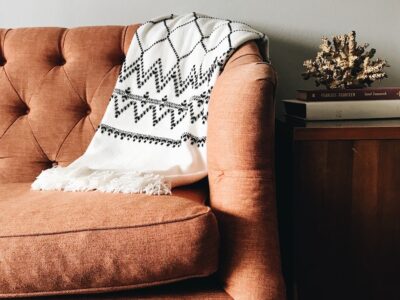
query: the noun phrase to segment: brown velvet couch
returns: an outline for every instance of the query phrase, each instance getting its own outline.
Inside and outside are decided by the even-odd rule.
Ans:
[[[44,28],[0,29],[0,298],[33,297],[65,299],[284,299],[277,233],[274,182],[274,94],[276,79],[274,69],[264,62],[260,51],[254,42],[246,43],[231,57],[213,90],[209,110],[208,156],[209,174],[207,179],[194,185],[175,189],[171,196],[128,195],[124,194],[49,192],[30,191],[30,184],[41,170],[56,165],[67,165],[83,153],[91,139],[107,105],[127,49],[138,25],[128,27],[116,26],[73,28]]]

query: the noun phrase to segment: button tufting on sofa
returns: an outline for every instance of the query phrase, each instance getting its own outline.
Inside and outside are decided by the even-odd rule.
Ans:
[[[118,74],[118,68],[112,68],[113,64],[119,66],[125,58],[121,45],[125,37],[127,48],[137,26],[131,26],[125,36],[126,27],[117,26],[115,27],[98,27],[66,29],[62,28],[44,28],[0,29],[0,65],[7,64],[9,78],[0,75],[0,182],[30,181],[35,179],[42,169],[51,167],[52,162],[45,157],[56,158],[66,165],[81,155],[81,151],[87,147],[101,118],[112,93]],[[17,141],[16,136],[21,137]]]
[[[66,61],[64,57],[62,56],[60,56],[57,62],[58,67],[59,66],[62,66],[66,64]]]
[[[82,112],[83,116],[87,116],[91,114],[92,111],[91,108],[87,102],[86,101],[86,105],[83,107],[82,108]]]
[[[22,117],[23,116],[28,115],[30,112],[30,106],[29,108],[23,100],[21,104],[18,108],[18,110]]]
[[[153,198],[142,194],[31,192],[30,184],[44,169],[59,165],[67,165],[82,155],[90,142],[112,94],[124,56],[121,50],[127,51],[138,25],[126,27],[118,26],[73,28],[42,28],[0,29],[0,64],[4,65],[7,57],[8,76],[0,76],[0,211],[6,211],[0,218],[0,298],[32,295],[43,299],[45,295],[106,292],[138,286],[138,279],[146,286],[193,274],[208,275],[218,258],[213,250],[218,249],[218,228],[212,213],[201,209],[209,194],[207,185],[200,193],[191,187],[174,190],[172,195]],[[275,227],[275,204],[273,192],[272,162],[273,147],[263,147],[273,144],[273,98],[275,76],[272,67],[262,64],[257,45],[251,42],[234,53],[213,92],[210,110],[208,148],[210,203],[218,218],[218,225],[221,229],[220,279],[233,298],[283,299]],[[231,121],[232,112],[240,114],[240,126]],[[196,298],[208,298],[200,288]],[[213,290],[222,288],[211,278]],[[62,68],[59,58],[65,58],[68,63]],[[196,281],[190,284],[188,299],[194,286]],[[176,290],[177,298],[186,292]],[[241,105],[250,98],[251,105]],[[221,170],[227,173],[221,181]],[[223,299],[231,298],[222,291]],[[158,298],[165,298],[157,291]],[[156,282],[153,275],[159,274]]]

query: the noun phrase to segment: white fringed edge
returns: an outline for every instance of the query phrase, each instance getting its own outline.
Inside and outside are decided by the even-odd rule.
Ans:
[[[91,191],[95,190],[103,192],[122,193],[142,193],[152,195],[166,195],[171,194],[171,185],[167,182],[163,176],[157,174],[136,172],[132,171],[102,170],[94,170],[86,168],[82,168],[75,170],[70,170],[69,168],[57,167],[44,170],[31,185],[32,190],[85,191]]]

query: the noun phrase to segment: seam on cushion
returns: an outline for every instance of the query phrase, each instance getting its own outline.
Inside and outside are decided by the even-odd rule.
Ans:
[[[58,66],[56,65],[54,65],[54,66],[50,68],[48,72],[43,76],[41,81],[38,85],[38,87],[35,92],[33,92],[31,97],[27,100],[26,104],[28,107],[30,103],[32,98],[37,94],[39,93],[43,84],[45,80],[47,75],[54,69]],[[61,35],[61,39],[63,37],[65,30],[64,28]],[[61,50],[60,52],[60,47],[58,46],[60,54],[62,54]]]
[[[268,76],[262,79],[263,80],[264,80],[272,85],[273,91],[273,93],[275,93],[276,85],[276,79],[270,76]]]
[[[268,68],[271,69],[271,76],[268,76],[267,79],[269,81],[273,84],[274,89],[274,93],[275,92],[278,82],[277,73],[274,66],[271,64],[269,64],[267,63]]]
[[[19,100],[26,106],[28,106],[27,103],[26,103],[23,101],[21,96],[16,89],[13,84],[6,70],[6,65],[4,65],[3,68],[5,75],[10,85],[18,97]]]
[[[264,170],[256,170],[252,169],[254,170],[236,170],[232,171],[222,170],[208,170],[209,174],[215,172],[213,173],[217,173],[217,176],[220,177],[222,176],[232,178],[262,178],[264,179],[273,180],[273,176],[270,171]],[[262,173],[259,175],[247,175],[243,176],[242,174],[236,174],[240,172],[246,173],[250,172],[259,173]]]
[[[129,26],[125,26],[124,30],[122,31],[122,35],[121,40],[122,42],[120,46],[121,46],[122,53],[125,55],[126,55],[124,51],[124,46],[125,44],[127,31]]]
[[[55,232],[44,233],[28,234],[12,235],[8,235],[0,236],[0,239],[5,238],[31,237],[47,236],[52,235],[68,234],[73,233],[77,233],[95,231],[121,230],[148,227],[161,225],[182,222],[189,221],[199,217],[207,215],[212,214],[212,212],[209,208],[208,211],[204,213],[198,214],[192,216],[170,220],[171,221],[155,222],[146,224],[126,226],[115,227],[95,228],[87,228],[83,229],[71,230]]]
[[[69,31],[69,29],[68,28],[64,28],[63,35],[62,33],[61,39],[59,45],[59,51],[62,56],[66,62],[65,58],[64,49],[64,48],[66,37],[66,36]]]
[[[43,158],[47,159],[45,160],[49,160],[49,159],[43,148],[41,146],[33,131],[33,130],[28,118],[26,118],[27,122],[28,125],[32,135],[35,141],[35,144],[39,151],[43,154]]]
[[[36,146],[41,153],[43,154],[43,158],[48,159],[47,155],[46,154],[43,149],[38,142],[38,141],[35,135],[34,134],[28,118],[27,117],[27,122],[30,129],[32,135],[36,143]],[[13,90],[14,90],[18,97],[21,102],[26,106],[28,106],[22,99],[22,98],[12,83],[5,69],[5,67],[3,67],[4,72],[6,77],[10,84]],[[3,137],[7,130],[8,131],[11,126],[9,126],[5,132],[0,136]],[[12,123],[14,124],[20,117],[19,117]]]
[[[5,130],[1,135],[0,133],[0,139],[4,136],[9,129],[10,127],[11,129],[11,126],[21,117],[19,116],[17,117],[16,118],[12,123],[11,121],[11,123]]]
[[[6,70],[5,66],[3,66],[3,70],[6,77],[10,85],[18,97],[21,102],[26,106],[28,107],[28,105],[27,103],[23,101],[21,96],[16,89],[11,80]],[[31,133],[36,143],[36,146],[39,150],[42,153],[43,157],[47,159],[47,155],[45,153],[43,149],[38,142],[34,134],[31,126],[28,119],[27,118],[27,122],[29,127],[31,131]],[[4,135],[19,118],[19,116],[7,129],[1,136],[2,138]],[[7,35],[11,30],[10,28],[4,35],[3,48],[4,49],[6,37]]]
[[[38,85],[37,89],[32,93],[31,97],[27,101],[25,105],[27,105],[29,108],[29,105],[32,99],[35,95],[39,93],[45,80],[47,75],[54,69],[57,67],[56,65],[52,67],[51,67],[43,76],[39,84]]]
[[[5,59],[4,51],[4,47],[7,34],[12,30],[10,29],[6,29],[5,34],[4,32],[3,42],[1,46],[2,54]]]
[[[86,120],[87,118],[88,120],[91,125],[93,129],[93,132],[97,131],[96,130],[96,129],[90,117],[91,116],[86,116]],[[83,119],[85,119],[84,117]]]
[[[4,34],[2,42],[1,46],[0,44],[1,55],[5,58],[4,51],[5,42],[7,34],[11,31],[11,29],[7,29]],[[16,93],[19,98],[19,100],[23,102],[19,95],[11,83],[5,70],[5,66],[2,66],[3,71],[10,84],[12,88]],[[18,116],[5,130],[1,135],[0,133],[0,139],[2,138],[9,129],[19,118]]]
[[[254,64],[254,65],[258,65],[260,64],[268,66],[268,67],[272,68],[272,75],[268,74],[264,74],[266,75],[262,78],[256,80],[264,80],[267,82],[271,83],[272,86],[275,94],[275,92],[277,84],[276,72],[272,66],[272,65],[262,61],[260,61],[258,62],[244,63],[227,68],[221,73],[224,74],[225,70],[228,72],[232,70],[235,70],[236,72],[236,69],[244,66],[248,66]],[[246,54],[249,55],[254,55],[252,54]]]
[[[0,134],[0,139],[4,136],[9,129],[20,117],[21,116],[17,116],[13,122],[11,122],[11,124],[6,128],[2,134]],[[3,71],[5,74],[5,71],[3,67]],[[7,76],[6,74],[5,76]]]
[[[118,69],[119,65],[114,65],[107,71],[106,71],[102,78],[99,82],[99,84],[96,88],[93,94],[93,96],[90,102],[88,100],[88,104],[91,104],[93,102],[93,98],[96,94],[98,90],[104,81],[107,76],[108,75],[109,75],[112,70],[116,67],[117,67]],[[118,78],[117,79],[118,81]]]
[[[243,54],[229,61],[229,63],[232,63],[239,59],[240,59],[247,56],[254,56],[260,59],[261,60],[257,62],[253,62],[251,63],[256,63],[263,62],[263,61],[262,57],[258,54],[252,53],[245,53],[247,54]],[[237,48],[237,52],[239,49],[241,48]],[[242,64],[238,65],[236,66],[241,66]],[[242,63],[245,64],[249,64],[247,63]]]
[[[258,175],[250,176],[234,175],[229,175],[223,174],[222,176],[230,178],[247,178],[245,179],[251,178],[249,179],[253,178],[260,179],[265,179],[269,181],[272,181],[272,177],[270,176],[264,176]]]
[[[69,85],[74,93],[75,93],[82,102],[83,104],[88,105],[87,101],[85,101],[75,88],[73,85],[71,80],[64,66],[61,66],[62,70],[63,70],[69,84]]]
[[[113,65],[109,70],[105,72],[105,73],[99,82],[99,83],[95,90],[93,94],[93,96],[90,100],[90,103],[89,100],[87,101],[89,105],[91,105],[96,94],[102,84],[106,78],[111,72],[115,67],[119,68],[119,65]],[[90,116],[88,116],[89,119],[92,125],[94,130],[95,130],[95,127],[90,118]],[[118,81],[118,78],[117,79]],[[114,88],[113,89],[114,91]]]
[[[54,157],[54,160],[57,160],[57,157],[59,153],[60,152],[62,147],[72,132],[76,127],[84,118],[85,117],[83,117],[79,119],[72,127],[68,132],[62,142],[61,142],[59,147]]]
[[[93,100],[93,98],[104,81],[107,76],[114,68],[115,67],[120,66],[118,65],[113,65],[104,75],[100,81],[98,86],[97,86],[95,91],[94,91],[92,99],[91,99],[89,103],[89,98],[87,102],[90,106],[92,104]],[[124,47],[128,26],[127,27],[126,25],[122,31],[122,36],[121,38],[122,42],[120,46],[121,48],[121,52],[125,55],[124,51]],[[90,116],[88,116],[88,118],[95,132],[96,129],[91,119],[90,120]]]
[[[214,273],[218,270],[216,269],[211,272],[204,274],[196,274],[178,277],[170,279],[135,284],[120,286],[99,287],[68,290],[61,290],[40,292],[5,294],[0,294],[0,298],[7,297],[11,297],[15,298],[19,297],[42,296],[62,295],[81,294],[86,294],[84,293],[92,294],[110,292],[127,290],[132,289],[136,289],[149,287],[166,284],[182,281],[188,279],[205,277]]]
[[[119,67],[119,65],[113,65],[105,74],[100,81],[100,82],[93,94],[93,96],[90,102],[88,101],[90,107],[93,101],[93,97],[95,97],[96,94],[98,90],[106,78],[111,72],[115,67]],[[87,116],[87,117],[93,128],[94,132],[96,131],[96,128],[93,123],[90,117],[90,115]],[[117,79],[118,81],[118,78]]]
[[[71,80],[64,67],[65,66],[61,66],[61,67],[63,70],[68,82],[70,87],[72,90],[78,97],[82,102],[82,103],[87,106],[90,104],[82,98],[74,87]],[[80,123],[79,122],[85,118],[85,116],[81,118],[80,118],[77,123],[73,126],[64,139],[60,145],[59,149],[58,149],[56,154],[55,157],[56,158],[60,151],[62,146],[65,142],[68,137],[71,133],[74,128]],[[93,124],[89,118],[89,122],[95,131],[95,128]],[[66,32],[65,37],[67,34]]]
[[[12,82],[8,74],[5,69],[5,66],[3,66],[3,70],[6,77],[15,93],[16,93],[19,99],[25,106],[29,107],[29,103],[34,95],[38,92],[39,92],[42,86],[46,76],[53,70],[56,66],[51,67],[48,72],[44,75],[38,88],[37,89],[36,93],[33,93],[29,100],[29,101],[25,102],[23,101],[21,96],[16,89],[12,83]],[[32,127],[30,123],[28,118],[27,117],[27,122],[30,129],[32,135],[36,143],[36,145],[35,145],[42,154],[44,159],[48,159],[48,157],[38,141],[32,129]],[[0,137],[0,138],[4,136],[4,135],[8,130],[19,118],[19,116],[4,132]],[[3,45],[3,50],[4,48],[5,40],[6,36],[11,30],[9,29],[4,36]]]

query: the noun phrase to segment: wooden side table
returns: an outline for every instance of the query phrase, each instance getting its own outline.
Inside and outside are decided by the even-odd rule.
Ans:
[[[400,299],[400,120],[321,122],[302,124],[283,119],[277,121],[276,144],[277,199],[284,273],[286,278],[289,299],[311,300],[342,299]]]

